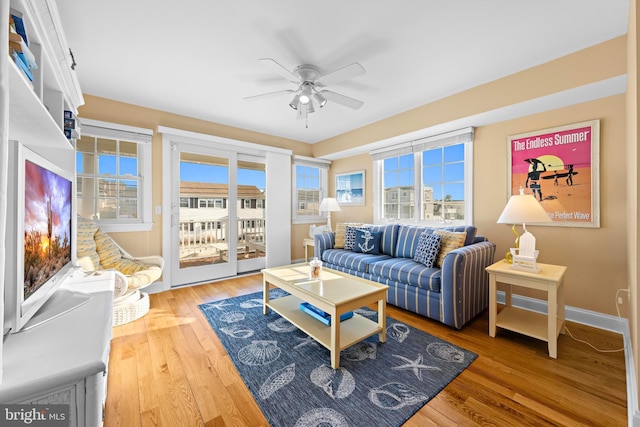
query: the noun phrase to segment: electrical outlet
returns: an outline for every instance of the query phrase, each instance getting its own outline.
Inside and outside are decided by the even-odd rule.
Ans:
[[[623,304],[623,300],[622,297],[618,297],[618,300],[617,301],[619,305]]]

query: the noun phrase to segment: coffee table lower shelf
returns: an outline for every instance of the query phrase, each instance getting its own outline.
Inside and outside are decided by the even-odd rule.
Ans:
[[[268,306],[272,309],[329,350],[331,350],[331,326],[326,325],[300,310],[299,306],[302,300],[292,295],[288,296],[269,300]],[[339,347],[339,351],[344,349],[371,336],[381,332],[381,329],[377,323],[363,316],[354,313],[353,317],[339,323],[340,338]]]

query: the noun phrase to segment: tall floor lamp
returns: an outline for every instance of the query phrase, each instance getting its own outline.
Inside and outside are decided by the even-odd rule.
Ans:
[[[332,231],[331,218],[331,212],[340,211],[341,209],[336,199],[334,198],[324,198],[321,202],[319,209],[320,212],[327,212],[327,226],[329,231]]]

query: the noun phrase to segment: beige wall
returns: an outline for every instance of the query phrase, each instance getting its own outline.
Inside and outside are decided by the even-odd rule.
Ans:
[[[568,269],[565,278],[566,303],[571,306],[616,316],[616,289],[627,288],[626,229],[626,182],[624,94],[595,101],[478,128],[474,140],[474,223],[478,226],[479,232],[497,244],[497,259],[502,257],[513,245],[514,237],[508,225],[495,224],[507,201],[507,136],[531,130],[541,129],[598,118],[601,126],[600,163],[600,228],[528,226],[537,239],[537,247],[540,251],[538,262],[566,265]]]

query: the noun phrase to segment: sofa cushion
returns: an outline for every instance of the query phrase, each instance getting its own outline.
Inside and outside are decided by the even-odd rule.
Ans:
[[[415,261],[423,264],[428,267],[433,267],[437,258],[439,252],[442,236],[436,233],[430,233],[427,231],[423,231],[420,236],[414,259]]]
[[[335,237],[335,241],[334,248],[339,249],[344,248],[345,241],[346,229],[347,225],[360,226],[363,224],[359,223],[348,223],[340,222],[336,224]]]
[[[435,266],[437,267],[441,267],[445,256],[450,251],[464,246],[466,238],[466,231],[459,232],[455,232],[442,230],[436,230],[435,233],[440,234],[442,237],[440,248],[437,260]]]
[[[347,269],[364,273],[369,272],[369,265],[372,263],[391,258],[387,255],[375,255],[350,251],[343,249],[327,249],[322,254],[322,261],[328,265],[336,266]]]
[[[355,244],[353,250],[355,252],[365,253],[374,255],[378,255],[380,252],[380,244],[382,233],[380,232],[372,232],[367,229],[358,228],[355,232]]]
[[[429,228],[406,225],[400,225],[398,234],[396,254],[395,256],[401,258],[414,258],[420,235],[424,231],[429,233],[433,231],[433,229]]]
[[[441,272],[440,268],[428,267],[409,258],[392,258],[375,262],[369,265],[369,273],[391,280],[427,289],[436,292],[440,292],[441,286]]]

